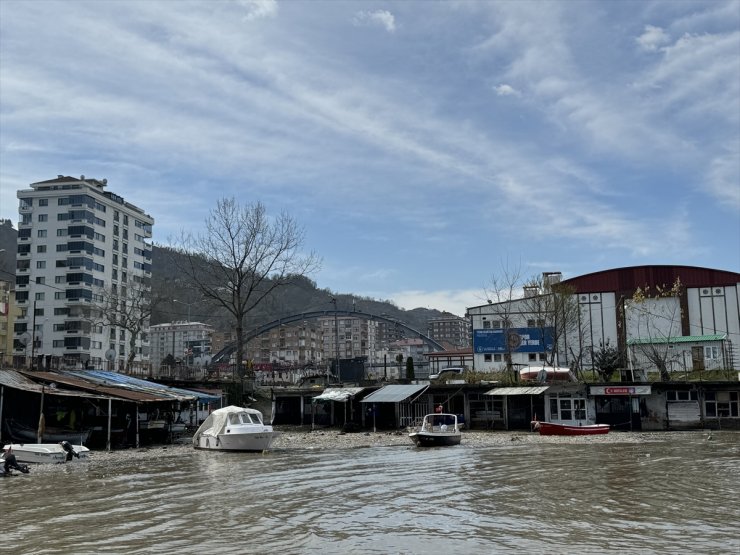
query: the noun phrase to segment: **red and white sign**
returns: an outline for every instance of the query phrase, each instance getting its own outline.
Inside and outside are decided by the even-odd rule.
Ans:
[[[648,385],[644,386],[592,386],[589,390],[591,395],[616,396],[647,395],[651,395],[651,386]]]

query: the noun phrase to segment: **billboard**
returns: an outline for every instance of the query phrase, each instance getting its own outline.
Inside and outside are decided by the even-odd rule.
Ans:
[[[475,353],[535,353],[553,351],[554,327],[546,327],[544,328],[511,328],[507,330],[503,329],[479,329],[473,331],[473,347]]]

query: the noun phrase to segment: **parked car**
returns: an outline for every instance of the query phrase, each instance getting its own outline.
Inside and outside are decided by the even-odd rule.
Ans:
[[[437,373],[429,375],[429,379],[433,380],[434,379],[438,379],[442,377],[453,375],[461,375],[465,369],[461,367],[449,367],[441,370]]]

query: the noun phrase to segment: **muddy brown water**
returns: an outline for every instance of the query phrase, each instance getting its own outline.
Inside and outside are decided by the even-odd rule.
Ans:
[[[498,436],[496,441],[465,439],[459,447],[420,449],[401,441],[391,445],[349,448],[327,435],[321,445],[306,445],[292,437],[268,454],[243,454],[197,451],[188,446],[93,454],[87,463],[33,467],[30,474],[1,479],[3,545],[11,554],[282,553],[432,554],[437,553],[740,553],[740,432],[686,432],[646,434],[609,434],[608,439],[579,438],[556,441],[535,437]]]

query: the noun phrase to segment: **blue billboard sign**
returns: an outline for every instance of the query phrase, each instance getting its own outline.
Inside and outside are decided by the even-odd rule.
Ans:
[[[554,327],[549,327],[543,328],[511,328],[507,330],[503,329],[474,329],[473,340],[474,353],[528,353],[551,352],[553,348]]]

